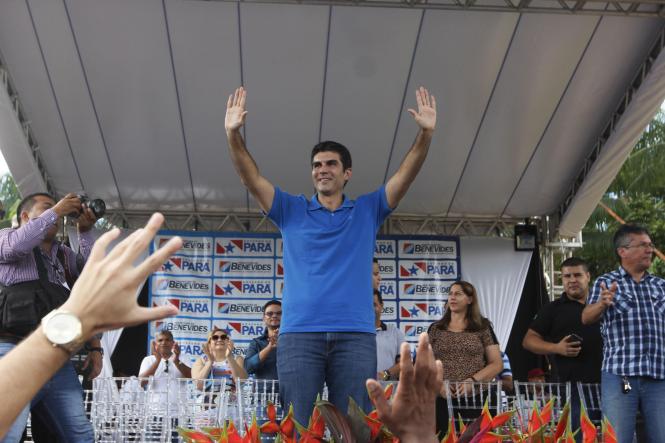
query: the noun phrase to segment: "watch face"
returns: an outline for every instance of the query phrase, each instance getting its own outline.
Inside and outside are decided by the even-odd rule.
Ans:
[[[48,320],[46,328],[46,335],[51,342],[55,344],[65,344],[69,343],[77,338],[81,331],[81,326],[79,320],[74,315],[67,313],[57,313]]]

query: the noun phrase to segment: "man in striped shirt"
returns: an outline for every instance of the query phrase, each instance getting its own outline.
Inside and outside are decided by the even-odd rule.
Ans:
[[[96,220],[91,210],[82,206],[77,194],[69,194],[57,202],[49,194],[39,193],[26,196],[17,207],[18,229],[8,228],[0,230],[0,285],[11,286],[23,282],[39,280],[39,276],[35,253],[40,255],[50,282],[70,288],[79,274],[82,264],[74,251],[55,240],[63,216],[78,212],[78,227],[80,234],[80,249],[83,259],[87,258],[94,241],[90,231]],[[73,366],[70,362],[59,370],[31,401],[33,409],[63,442],[92,442],[94,438],[90,423],[86,418],[82,397],[82,389]],[[25,407],[0,443],[19,441],[27,421],[29,407]],[[91,379],[97,376],[101,370],[102,358],[99,338],[93,338],[89,342],[93,347],[85,363],[92,366]],[[0,358],[13,349],[22,338],[0,329]]]
[[[622,265],[618,269],[597,278],[589,297],[589,302],[582,314],[583,323],[588,324],[600,321],[603,340],[603,359],[601,379],[602,410],[615,428],[619,443],[632,442],[635,426],[636,413],[639,408],[645,423],[646,433],[650,442],[665,442],[665,359],[665,280],[647,272],[652,262],[654,246],[646,229],[636,225],[622,225],[614,235],[614,247]]]

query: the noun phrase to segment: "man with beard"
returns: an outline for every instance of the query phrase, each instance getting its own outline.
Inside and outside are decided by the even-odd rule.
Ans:
[[[602,358],[602,341],[598,325],[583,325],[582,316],[589,290],[590,276],[587,263],[580,258],[572,257],[563,262],[561,266],[562,281],[565,292],[557,299],[543,307],[532,322],[523,340],[523,347],[532,352],[543,355],[551,355],[551,382],[571,382],[598,383],[600,379],[600,369]],[[571,392],[571,418],[574,428],[579,427],[580,405],[576,387],[574,383]]]
[[[270,300],[263,306],[263,321],[266,327],[264,332],[261,336],[254,339],[249,344],[243,365],[247,373],[253,375],[258,379],[269,379],[273,380],[278,379],[277,368],[277,345],[282,313],[282,305],[280,301],[276,300]]]

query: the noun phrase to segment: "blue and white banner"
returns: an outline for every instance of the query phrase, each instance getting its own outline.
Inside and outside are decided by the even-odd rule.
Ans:
[[[282,298],[284,269],[282,255],[283,246],[280,234],[261,234],[161,231],[151,246],[151,252],[177,234],[184,239],[183,248],[167,260],[160,270],[151,276],[149,283],[149,302],[152,307],[169,303],[179,308],[179,316],[149,324],[149,340],[153,339],[157,331],[164,329],[170,330],[182,348],[182,360],[190,364],[202,354],[202,346],[213,327],[224,329],[234,341],[237,355],[244,355],[250,340],[263,334],[262,307],[268,300]],[[461,265],[460,242],[458,237],[408,236],[378,236],[374,254],[378,260],[382,279],[380,289],[384,302],[383,320],[401,328],[410,343],[416,343],[419,334],[433,322],[441,318],[451,283],[461,278]]]

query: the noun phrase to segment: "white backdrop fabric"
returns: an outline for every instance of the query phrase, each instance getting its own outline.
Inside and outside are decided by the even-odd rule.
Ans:
[[[514,251],[513,239],[499,238],[464,237],[460,239],[461,259],[461,270],[463,278],[473,284],[478,292],[482,314],[492,321],[502,352],[505,350],[519,303],[532,254],[530,251]]]

